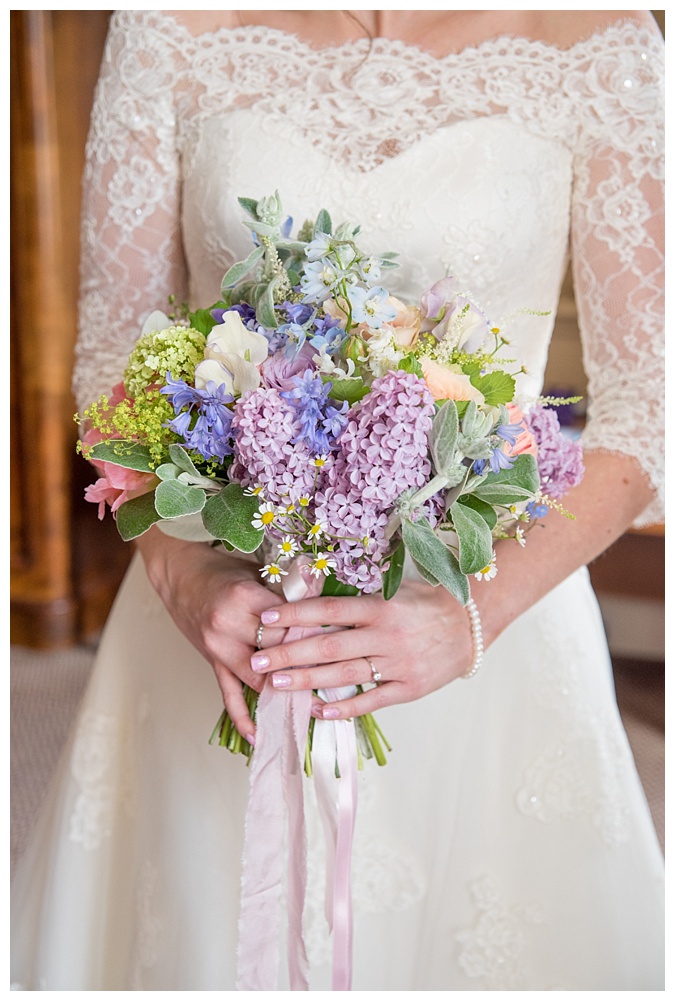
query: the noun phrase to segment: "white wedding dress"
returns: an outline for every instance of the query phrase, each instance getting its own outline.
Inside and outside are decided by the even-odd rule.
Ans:
[[[165,307],[169,292],[203,306],[218,298],[221,276],[251,248],[236,196],[262,197],[278,188],[296,226],[325,206],[336,221],[359,221],[367,249],[401,253],[391,290],[408,299],[449,271],[498,323],[523,307],[554,311],[571,247],[591,402],[585,445],[635,456],[658,493],[640,523],[660,518],[663,330],[659,307],[662,47],[660,37],[627,19],[565,49],[506,37],[439,59],[399,42],[377,39],[315,51],[296,37],[267,27],[226,30],[194,37],[167,12],[115,13],[95,102],[85,181],[82,303],[76,386],[81,407],[117,382],[146,312]],[[477,678],[379,714],[394,749],[386,768],[368,764],[361,775],[354,859],[355,990],[663,990],[663,861],[615,702],[610,664],[599,611],[585,571],[581,569],[510,626],[488,652]],[[14,988],[29,990],[233,990],[240,864],[248,774],[243,760],[207,743],[222,704],[212,671],[176,629],[136,558],[118,595],[77,722],[14,886]],[[519,392],[534,397],[541,389],[553,317],[523,316],[510,325],[511,350],[527,367]],[[330,948],[324,918],[321,862],[311,855],[306,926],[314,990],[329,989]],[[310,841],[320,840],[317,820],[310,814]]]

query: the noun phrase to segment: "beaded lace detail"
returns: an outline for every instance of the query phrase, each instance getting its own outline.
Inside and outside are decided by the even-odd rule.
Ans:
[[[80,326],[74,386],[81,407],[117,383],[145,315],[173,294],[180,300],[214,289],[215,276],[247,248],[235,196],[292,190],[294,172],[299,193],[318,192],[336,215],[344,204],[386,248],[408,253],[407,276],[410,289],[437,278],[450,266],[480,299],[498,306],[497,320],[517,306],[555,307],[570,244],[590,399],[585,445],[634,456],[658,493],[639,523],[660,519],[663,488],[663,318],[662,314],[663,48],[659,33],[624,20],[567,49],[505,36],[439,59],[405,43],[383,39],[316,50],[295,36],[267,27],[225,29],[194,37],[168,13],[124,11],[113,16],[93,113],[85,175]],[[546,356],[546,339],[525,324],[515,341],[532,374],[529,391],[541,386]],[[475,196],[476,211],[464,208],[465,185],[489,184],[490,198]],[[410,192],[410,181],[428,168],[439,178]],[[513,162],[519,151],[530,170]],[[220,214],[219,204],[226,195],[229,207]],[[533,264],[520,257],[521,242]]]

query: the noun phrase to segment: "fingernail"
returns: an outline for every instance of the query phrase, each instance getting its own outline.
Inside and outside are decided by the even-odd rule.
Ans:
[[[311,715],[319,719],[323,719],[323,705],[314,705],[311,709]]]
[[[255,746],[255,735],[253,734],[246,734],[246,739],[251,746]]]
[[[323,709],[321,718],[326,719],[337,719],[340,713],[338,709],[333,707],[329,707],[325,706]]]
[[[251,667],[253,671],[260,671],[270,665],[270,658],[263,654],[257,654],[251,657]]]
[[[291,677],[286,675],[272,675],[272,683],[273,687],[277,688],[281,688],[288,687],[291,683]]]
[[[264,625],[270,625],[278,621],[280,617],[280,615],[278,611],[274,609],[269,609],[262,612],[260,616],[261,622]]]

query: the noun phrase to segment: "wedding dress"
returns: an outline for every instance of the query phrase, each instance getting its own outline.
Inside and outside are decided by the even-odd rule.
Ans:
[[[640,524],[660,518],[662,391],[659,228],[663,49],[657,33],[623,20],[566,49],[508,36],[438,59],[402,42],[378,39],[316,50],[294,36],[262,26],[192,36],[170,13],[127,11],[114,14],[95,103],[85,179],[81,328],[75,386],[81,407],[117,383],[145,315],[173,294],[202,306],[217,300],[222,274],[251,249],[236,196],[262,197],[278,188],[296,227],[325,206],[336,221],[359,221],[365,248],[401,254],[390,287],[409,301],[446,273],[455,274],[497,324],[524,308],[555,310],[571,245],[591,402],[584,444],[636,457],[657,491]],[[662,857],[616,705],[602,622],[585,570],[579,570],[513,623],[491,647],[476,678],[379,714],[394,751],[383,769],[368,763],[360,777],[353,883],[356,913],[354,990],[659,990],[663,982]],[[14,988],[29,990],[233,990],[241,849],[248,774],[243,760],[207,743],[222,704],[212,671],[176,629],[136,558],[117,597],[82,708],[14,885]],[[510,351],[526,365],[518,393],[529,398],[540,393],[554,316],[524,316],[509,325]],[[306,925],[313,989],[328,989],[329,942],[324,917],[321,860],[311,853]],[[320,841],[317,819],[309,813],[310,842]]]

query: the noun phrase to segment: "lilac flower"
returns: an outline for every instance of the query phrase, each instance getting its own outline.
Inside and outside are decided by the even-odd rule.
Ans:
[[[537,462],[543,491],[557,500],[581,481],[584,471],[582,447],[580,442],[571,440],[562,434],[556,412],[550,408],[539,405],[532,408],[526,416],[526,422],[537,442]]]
[[[259,388],[240,398],[235,407],[232,425],[234,460],[229,471],[230,480],[247,487],[262,486],[265,498],[275,504],[297,499],[313,492],[317,466],[312,463],[312,452],[306,442],[299,440],[301,428],[296,409],[291,402],[283,398],[276,390]]]
[[[428,439],[434,411],[434,403],[425,383],[413,374],[395,370],[373,381],[371,392],[351,409],[347,426],[340,437],[334,462],[327,475],[325,488],[316,493],[316,518],[330,526],[332,532],[340,537],[335,547],[338,578],[368,593],[381,588],[381,572],[379,564],[385,559],[389,543],[384,534],[390,512],[397,497],[406,490],[420,488],[428,481],[431,471],[428,456]]]
[[[231,437],[231,425],[233,414],[228,404],[233,402],[234,397],[226,392],[225,386],[209,381],[204,389],[198,389],[189,385],[183,380],[175,380],[167,372],[166,385],[159,391],[170,398],[177,416],[166,425],[184,439],[187,446],[200,454],[206,459],[216,458],[221,463],[227,455],[232,454]],[[192,423],[194,414],[198,414],[196,420]]]

